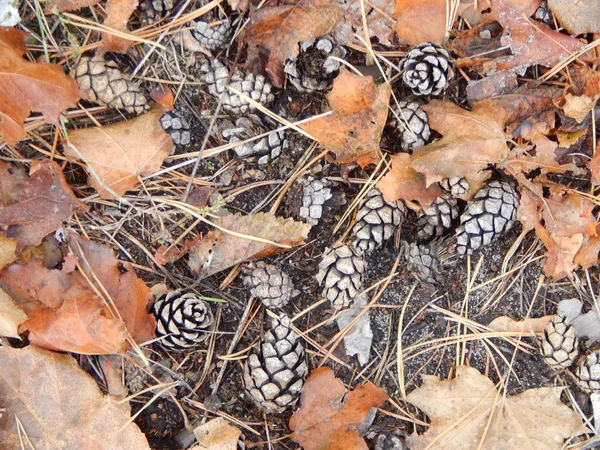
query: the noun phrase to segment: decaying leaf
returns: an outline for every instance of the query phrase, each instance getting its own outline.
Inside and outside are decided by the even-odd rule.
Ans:
[[[127,34],[127,23],[129,18],[138,5],[138,0],[110,0],[106,5],[106,18],[102,26],[110,28],[119,32]],[[109,31],[102,32],[103,38],[99,51],[99,55],[105,52],[114,52],[125,53],[133,41],[117,35]]]
[[[162,265],[176,261],[187,254],[192,246],[198,242],[200,235],[190,239],[185,239],[180,247],[174,246],[176,245],[171,246],[163,244],[156,250],[155,255],[155,259],[157,263]]]
[[[258,213],[253,215],[230,214],[216,219],[214,223],[219,229],[212,230],[199,242],[190,249],[189,262],[189,267],[202,278],[224,270],[244,261],[261,259],[299,245],[303,244],[312,226],[289,219],[284,219],[270,214]]]
[[[562,27],[563,27],[571,34],[577,35],[587,33],[600,33],[600,8],[598,8],[598,3],[594,0],[580,0],[576,1],[564,0],[548,0],[548,7],[552,12]]]
[[[27,319],[27,316],[23,310],[0,288],[0,336],[3,336],[16,338],[20,338],[18,331],[19,325]]]
[[[471,26],[477,25],[483,22],[498,20],[498,16],[499,12],[496,3],[493,3],[489,0],[460,0],[458,14],[464,18]],[[521,12],[527,17],[531,16],[537,9],[542,4],[542,0],[502,0],[502,3],[508,7]]]
[[[238,442],[241,432],[238,428],[231,425],[226,419],[220,417],[204,423],[205,424],[194,429],[194,434],[199,445],[192,448],[199,450],[205,449],[216,450],[238,450]]]
[[[350,329],[345,334],[343,339],[344,343],[345,352],[347,356],[352,356],[356,355],[360,364],[364,366],[369,360],[373,338],[373,333],[370,324],[370,318],[369,311],[366,311]],[[367,305],[368,301],[367,295],[362,295],[354,300],[351,307],[345,310],[341,311],[336,320],[339,329],[342,330],[350,324],[358,314],[360,314]]]
[[[251,13],[251,20],[245,35],[246,41],[268,50],[268,59],[265,69],[269,75],[274,86],[283,87],[285,77],[283,71],[283,64],[286,59],[297,57],[299,50],[299,42],[327,34],[342,16],[336,0],[296,0],[278,5],[274,1],[272,7],[269,3]]]
[[[438,184],[433,184],[428,187],[425,184],[425,176],[410,167],[411,155],[404,153],[399,153],[391,156],[392,165],[391,169],[376,185],[388,201],[395,201],[399,200],[416,201],[422,206],[427,206],[433,202],[436,198],[441,196],[442,192]]]
[[[529,318],[519,321],[517,321],[509,317],[505,316],[498,317],[487,325],[492,330],[503,332],[515,332],[519,333],[522,332],[526,335],[531,335],[531,333],[541,334],[548,323],[549,323],[553,316],[548,315],[538,318]]]
[[[142,176],[151,174],[159,169],[162,163],[169,155],[173,144],[169,136],[162,128],[159,120],[163,113],[162,108],[157,107],[145,114],[130,120],[102,127],[94,127],[71,131],[69,135],[69,144],[64,151],[67,156],[74,159],[84,158],[87,163],[99,177],[100,181],[90,174],[89,182],[98,192],[102,198],[115,198],[108,188],[119,197],[137,184]]]
[[[389,398],[386,393],[370,382],[356,388],[346,394],[346,390],[341,380],[337,379],[330,368],[324,366],[313,371],[307,379],[302,391],[301,402],[301,408],[291,417],[289,425],[292,432],[291,439],[300,444],[306,450],[346,449],[361,450],[368,450],[367,445],[356,429],[364,421],[372,408],[376,408]]]
[[[396,8],[393,17],[397,19],[395,30],[398,36],[407,43],[412,46],[427,42],[443,43],[445,39],[446,29],[446,18],[447,4],[446,0],[433,0],[425,1],[403,0],[396,0]]]
[[[72,449],[123,450],[139,450],[150,449],[145,437],[133,422],[128,423],[130,416],[130,402],[119,402],[102,394],[93,378],[80,368],[73,356],[51,352],[30,346],[20,350],[4,346],[0,350],[0,402],[5,410],[0,427],[0,447],[7,449],[22,448],[23,436],[27,437],[33,447],[38,450]]]
[[[582,122],[586,117],[594,108],[600,96],[600,73],[592,70],[584,65],[582,69],[577,66],[570,71],[573,73],[573,86],[564,96],[564,104],[562,108],[566,116],[573,118],[578,122]]]
[[[331,34],[338,43],[342,45],[356,41],[356,36],[360,36],[365,40],[367,32],[369,37],[376,37],[382,45],[390,45],[390,40],[393,36],[394,21],[392,18],[395,8],[395,0],[372,0],[364,4],[364,11],[367,27],[366,33],[363,27],[363,11],[360,2],[353,0],[337,0],[339,5],[343,12],[342,17],[332,31]]]
[[[12,164],[7,163],[3,161],[0,161],[0,207],[10,205],[15,203],[19,200],[21,193],[27,182],[28,176],[25,170]]]
[[[362,77],[342,69],[334,82],[332,91],[327,95],[328,100],[333,112],[329,115],[304,124],[300,127],[317,139],[322,146],[336,155],[336,161],[340,164],[355,162],[364,167],[370,164],[379,162],[381,155],[379,144],[388,113],[388,107],[391,90],[390,84],[381,84],[377,86],[371,76]]]
[[[11,263],[16,259],[17,240],[13,238],[8,238],[5,232],[0,231],[0,271],[6,266]]]
[[[74,79],[66,75],[60,66],[52,64],[31,63],[22,57],[27,51],[26,42],[29,34],[16,29],[7,27],[0,27],[0,100],[0,132],[9,145],[14,145],[26,136],[24,125],[25,120],[32,111],[41,112],[47,122],[58,125],[59,116],[66,108],[75,107],[80,97],[80,92],[77,84]]]
[[[26,246],[33,245],[39,245],[45,236],[61,227],[64,221],[68,220],[74,212],[87,211],[89,207],[76,198],[66,181],[59,165],[55,161],[44,160],[42,161],[34,161],[31,166],[31,174],[20,194],[18,202],[3,207],[0,202],[0,225],[8,227],[7,236],[17,240],[19,250]]]
[[[100,2],[100,0],[54,0],[51,2],[46,2],[45,7],[47,13],[53,12],[54,7],[61,12],[67,11],[71,11],[82,8],[92,6]]]
[[[508,396],[498,392],[493,382],[473,368],[461,366],[457,370],[457,378],[450,380],[442,380],[434,376],[422,375],[423,385],[408,395],[407,400],[424,411],[432,421],[429,428],[423,435],[411,437],[410,448],[414,450],[432,449],[457,450],[511,450],[536,449],[559,450],[563,448],[565,439],[587,431],[579,415],[561,402],[560,395],[562,388],[540,388],[527,390],[518,395]]]

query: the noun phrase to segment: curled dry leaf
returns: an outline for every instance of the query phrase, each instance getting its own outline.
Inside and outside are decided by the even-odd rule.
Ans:
[[[381,158],[379,143],[387,118],[391,87],[388,83],[376,85],[372,76],[361,77],[343,69],[334,81],[333,89],[327,96],[333,114],[300,125],[301,128],[318,140],[323,147],[336,155],[336,161],[341,164],[355,162],[364,167],[373,163],[378,163]]]
[[[119,197],[137,184],[142,176],[148,175],[158,170],[163,162],[169,155],[173,145],[169,136],[162,128],[159,120],[163,113],[162,108],[155,107],[149,112],[133,119],[102,127],[94,127],[71,131],[69,135],[69,143],[64,154],[73,159],[79,159],[83,158],[87,165],[88,172],[94,171],[101,180],[97,180],[90,172],[89,182],[98,192],[102,198],[114,198],[113,192]]]
[[[546,388],[530,389],[513,396],[506,396],[503,392],[499,393],[494,383],[474,368],[458,366],[456,379],[447,380],[428,375],[422,375],[423,385],[408,395],[407,400],[424,411],[432,421],[429,429],[422,435],[411,437],[410,448],[414,450],[423,450],[427,448],[438,448],[448,450],[511,450],[534,449],[560,450],[563,446],[565,439],[587,431],[579,415],[561,402],[560,397],[563,388]]]
[[[244,261],[261,259],[278,253],[293,247],[304,244],[310,230],[312,226],[289,219],[284,219],[270,214],[258,213],[253,215],[243,216],[239,214],[231,214],[215,219],[214,224],[220,228],[211,231],[199,242],[191,248],[189,258],[189,268],[202,278],[224,270]]]
[[[403,0],[396,0],[396,8],[393,16],[397,21],[394,29],[399,37],[412,46],[427,42],[443,43],[445,39],[446,29],[446,16],[447,4],[446,0],[433,0],[425,1]]]
[[[106,13],[106,18],[104,21],[103,26],[122,33],[127,34],[127,23],[129,18],[138,5],[139,0],[111,0],[105,5]],[[100,55],[106,52],[114,52],[125,53],[133,42],[132,40],[121,37],[110,31],[106,31],[102,33],[103,39],[98,51]]]
[[[368,450],[367,446],[357,429],[366,419],[370,410],[378,407],[389,398],[384,391],[370,382],[358,387],[347,393],[342,381],[337,379],[330,367],[322,367],[313,371],[307,379],[302,390],[301,407],[291,418],[289,424],[292,433],[291,439],[300,444],[306,450],[346,449],[361,450]]]
[[[249,43],[262,47],[268,51],[268,59],[265,69],[270,76],[272,84],[276,87],[283,87],[285,77],[283,71],[283,65],[286,59],[294,58],[299,54],[298,42],[319,37],[328,33],[342,16],[336,0],[297,0],[279,5],[274,2],[269,3],[251,13],[250,22],[245,35],[245,40]]]
[[[53,161],[46,160],[42,161],[34,161],[31,166],[31,175],[20,193],[18,202],[3,207],[0,201],[0,225],[8,227],[7,236],[17,240],[19,250],[26,246],[39,245],[45,236],[61,227],[64,221],[68,220],[74,212],[88,211],[88,207],[76,198],[66,181],[59,165]]]
[[[22,57],[27,51],[26,42],[29,34],[16,29],[7,27],[0,27],[0,100],[0,132],[9,145],[14,145],[26,136],[24,125],[25,120],[32,111],[43,113],[46,122],[58,125],[58,119],[62,111],[70,107],[75,107],[80,97],[80,92],[77,84],[74,79],[66,75],[60,66],[52,64],[31,63]]]
[[[0,447],[7,449],[22,448],[23,434],[31,442],[32,448],[39,450],[71,449],[122,450],[150,450],[145,437],[134,423],[130,421],[130,402],[119,402],[102,394],[93,378],[81,369],[72,356],[50,352],[30,346],[23,349],[16,349],[4,346],[0,348],[0,402],[6,410],[3,416],[2,431],[0,435]]]

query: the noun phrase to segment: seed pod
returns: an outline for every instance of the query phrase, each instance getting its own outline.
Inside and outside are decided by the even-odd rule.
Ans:
[[[454,221],[458,218],[459,212],[457,199],[445,196],[436,198],[429,206],[423,208],[422,214],[417,223],[417,237],[421,240],[428,240],[435,236],[440,236],[448,229],[452,226]]]
[[[448,83],[453,77],[454,73],[452,67],[451,57],[449,53],[445,48],[438,44],[432,43],[424,43],[412,48],[408,53],[405,59],[401,61],[400,68],[403,72],[403,81],[411,90],[416,95],[439,95],[447,87]]]
[[[260,299],[267,308],[281,308],[287,304],[291,298],[298,295],[299,291],[294,289],[293,283],[288,275],[280,270],[275,266],[261,261],[256,262],[250,262],[245,265],[242,270],[246,276],[243,279],[245,285],[250,287],[250,293]]]
[[[430,137],[431,133],[428,122],[428,118],[426,112],[422,109],[418,103],[414,102],[401,101],[393,107],[392,117],[390,124],[396,128],[401,137],[401,149],[408,150],[426,145]]]
[[[239,159],[252,158],[256,158],[259,165],[266,165],[277,160],[283,152],[288,149],[289,145],[284,131],[272,131],[270,134],[254,141],[243,144],[237,145],[233,149]],[[253,137],[263,134],[268,131],[267,127],[258,116],[252,114],[247,117],[238,118],[235,123],[235,127],[223,129],[222,133],[223,137],[231,143],[242,142]]]
[[[174,6],[173,0],[140,0],[139,7],[141,14],[142,25],[147,26],[156,22],[167,16]]]
[[[195,22],[195,28],[192,32],[192,34],[197,41],[206,49],[212,51],[217,51],[226,47],[229,43],[232,35],[232,31],[231,21],[227,18],[223,18],[217,23],[213,23],[201,20]]]
[[[600,392],[600,350],[595,350],[591,351],[581,359],[576,367],[576,371],[575,373],[578,383],[583,390],[589,393]]]
[[[424,283],[435,284],[439,283],[440,265],[440,261],[438,256],[438,252],[440,248],[436,243],[424,244],[418,244],[414,242],[409,243],[402,241],[402,250],[407,263],[407,269],[418,279]]]
[[[335,189],[337,184],[326,179],[316,179],[311,176],[307,176],[298,181],[302,186],[302,194],[301,205],[299,211],[299,216],[305,219],[306,222],[312,225],[317,225],[320,219],[325,216],[329,207],[344,205],[346,201],[344,193]]]
[[[185,146],[190,144],[191,140],[190,126],[187,120],[174,111],[166,111],[164,115],[161,117],[160,122],[161,126],[169,135],[174,144]]]
[[[454,197],[459,197],[467,193],[469,186],[468,182],[465,178],[457,177],[449,177],[451,178],[446,178],[440,181],[439,183],[442,189]]]
[[[578,344],[579,344],[575,327],[571,325],[568,318],[560,314],[555,314],[545,328],[541,340],[541,348],[545,362],[555,369],[560,370],[566,369],[573,364],[579,353]]]

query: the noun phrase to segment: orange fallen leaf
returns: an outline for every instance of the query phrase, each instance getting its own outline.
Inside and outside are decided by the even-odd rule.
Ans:
[[[0,402],[6,410],[0,435],[0,447],[6,449],[22,449],[23,435],[31,443],[30,448],[48,450],[60,447],[67,449],[126,450],[149,450],[150,448],[144,435],[131,420],[131,408],[129,402],[120,402],[102,393],[94,379],[79,367],[76,359],[69,355],[50,352],[30,346],[22,349],[15,349],[4,345],[0,350]]]
[[[174,96],[172,91],[169,86],[165,84],[161,84],[156,88],[150,91],[150,97],[165,109],[172,111],[175,109],[174,104]]]
[[[503,332],[511,332],[524,333],[524,335],[529,335],[532,333],[542,333],[544,329],[553,316],[552,315],[549,315],[538,318],[528,318],[520,321],[516,321],[510,317],[504,316],[498,317],[488,324],[487,327],[493,330]]]
[[[595,150],[594,154],[592,158],[588,164],[588,168],[590,169],[592,176],[592,182],[598,186],[600,183],[600,141]]]
[[[18,326],[27,319],[27,316],[21,308],[0,288],[0,336],[12,337],[15,338],[20,339],[18,331]]]
[[[343,69],[334,81],[333,89],[327,96],[333,114],[300,125],[301,128],[318,140],[323,147],[336,155],[336,161],[340,164],[355,162],[364,167],[370,164],[379,162],[381,155],[379,144],[387,118],[391,88],[389,84],[381,84],[377,86],[371,76],[362,77]]]
[[[14,145],[26,136],[24,125],[25,120],[32,111],[41,112],[46,122],[58,125],[59,116],[65,109],[76,106],[81,95],[77,84],[74,79],[66,75],[60,66],[52,64],[31,63],[22,57],[28,50],[26,46],[28,34],[17,29],[6,27],[0,27],[0,100],[0,132],[9,145]]]
[[[138,0],[109,0],[106,5],[106,18],[103,23],[103,26],[127,34],[127,23],[129,18],[138,6]],[[103,39],[98,51],[99,55],[105,52],[114,52],[125,53],[129,47],[133,44],[133,40],[128,39],[118,36],[110,31],[106,31],[102,33]]]
[[[397,19],[396,24],[394,29],[399,37],[412,46],[427,42],[443,43],[445,39],[446,29],[446,16],[447,4],[446,0],[433,0],[425,1],[403,0],[396,0],[396,8],[392,18]]]
[[[65,154],[72,159],[79,159],[84,158],[87,163],[99,177],[99,182],[92,174],[89,178],[89,182],[98,192],[102,198],[115,198],[109,189],[119,196],[123,195],[127,190],[131,189],[140,181],[140,177],[151,174],[159,169],[162,163],[169,155],[173,144],[169,136],[162,128],[159,120],[163,113],[162,108],[156,107],[149,112],[130,120],[116,123],[112,125],[74,130],[69,133],[69,143],[66,147]]]
[[[391,156],[392,166],[391,170],[377,183],[377,186],[387,200],[393,202],[398,200],[417,201],[422,207],[427,206],[437,198],[441,196],[442,192],[438,184],[434,184],[428,187],[425,186],[425,176],[410,167],[411,154],[403,153],[399,153]]]
[[[51,13],[53,12],[54,8],[61,12],[74,10],[95,5],[101,1],[99,0],[54,0],[51,2],[46,3],[45,8],[46,12]]]
[[[600,96],[600,73],[592,70],[586,66],[579,68],[576,66],[571,70],[572,76],[573,84],[564,95],[564,104],[562,108],[566,116],[573,118],[580,124],[594,108]]]
[[[312,226],[289,219],[284,219],[270,214],[258,213],[252,215],[244,216],[237,214],[232,214],[218,218],[214,221],[214,225],[231,232],[226,232],[219,229],[212,230],[199,242],[190,249],[189,262],[190,269],[202,278],[226,269],[244,261],[261,259],[278,253],[304,243]]]
[[[384,391],[370,382],[356,388],[346,394],[346,390],[341,380],[337,379],[330,367],[322,367],[313,371],[307,379],[302,391],[301,402],[301,408],[291,417],[289,425],[292,432],[291,439],[300,444],[306,450],[348,449],[357,450],[368,450],[367,445],[356,429],[365,419],[370,409],[379,407],[388,397]]]
[[[31,174],[22,191],[18,202],[4,207],[0,204],[0,224],[8,227],[7,236],[18,240],[18,251],[27,245],[39,245],[45,236],[61,227],[64,221],[68,220],[74,212],[88,211],[89,207],[77,199],[71,190],[64,177],[59,165],[53,161],[46,160],[42,161],[34,161],[31,166]]]
[[[200,240],[200,234],[194,238],[189,239],[185,239],[180,247],[174,246],[162,245],[156,250],[155,255],[155,259],[158,264],[162,265],[176,261],[182,257],[189,252],[190,248]]]
[[[265,69],[275,87],[283,87],[285,77],[283,71],[283,64],[286,59],[297,57],[299,50],[298,42],[318,37],[327,34],[341,17],[341,11],[336,0],[300,0],[280,3],[270,2],[253,12],[250,17],[250,22],[246,30],[245,39],[248,43],[254,44],[267,50],[268,58]]]

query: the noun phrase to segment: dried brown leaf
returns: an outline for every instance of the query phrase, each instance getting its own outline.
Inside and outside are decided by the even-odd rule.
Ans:
[[[365,16],[367,27],[366,33],[363,27],[363,15],[360,1],[352,0],[338,0],[338,3],[343,12],[342,17],[334,28],[331,33],[338,43],[342,45],[356,41],[356,35],[361,36],[364,40],[367,33],[369,37],[376,37],[382,45],[390,45],[390,41],[393,37],[394,33],[394,19],[392,18],[395,8],[395,0],[371,0],[365,4]],[[359,45],[365,45],[359,42]]]
[[[45,4],[45,9],[48,14],[54,11],[54,8],[61,12],[70,11],[96,5],[101,0],[53,0]]]
[[[138,6],[139,0],[109,0],[106,5],[106,18],[103,25],[114,30],[127,33],[127,23],[131,15]],[[132,44],[134,40],[126,39],[116,35],[110,31],[102,32],[103,38],[98,51],[100,55],[106,52],[114,52],[125,53]]]
[[[580,0],[576,1],[568,0],[548,0],[548,7],[552,12],[562,27],[563,27],[571,34],[577,35],[587,33],[600,33],[600,9],[596,0]]]
[[[6,266],[11,263],[16,259],[17,239],[7,237],[5,232],[0,230],[0,271]]]
[[[0,288],[0,336],[3,336],[16,338],[20,338],[18,331],[18,326],[27,319],[27,316],[23,310],[11,299],[9,295]]]
[[[190,248],[198,242],[200,238],[200,234],[194,238],[185,239],[181,245],[181,247],[174,246],[162,245],[156,250],[155,255],[155,259],[157,263],[162,265],[176,261],[182,257],[189,252]]]
[[[549,315],[538,318],[528,318],[520,321],[516,321],[510,317],[504,316],[498,317],[488,324],[488,328],[496,331],[505,332],[511,332],[524,333],[524,335],[530,335],[532,332],[537,334],[542,333],[547,324],[549,323],[553,316],[552,315]]]
[[[270,214],[260,213],[253,215],[243,216],[239,214],[232,214],[218,218],[214,222],[216,226],[237,234],[236,235],[217,229],[211,231],[199,242],[191,248],[189,258],[189,267],[202,278],[224,270],[236,264],[249,260],[258,260],[304,243],[312,226],[289,219],[284,219]]]
[[[195,448],[199,450],[205,449],[216,450],[238,450],[238,441],[242,431],[232,425],[225,419],[220,417],[209,421],[202,425],[194,429],[194,434],[199,445]]]
[[[412,46],[427,42],[443,43],[445,39],[446,29],[446,16],[447,4],[446,0],[438,0],[420,1],[416,2],[413,0],[396,0],[396,8],[393,17],[397,19],[396,24],[394,29],[399,37]]]
[[[566,116],[573,118],[580,124],[594,108],[600,96],[600,74],[586,66],[581,67],[576,66],[571,69],[573,84],[564,95],[564,102],[562,109]]]
[[[472,26],[488,21],[498,20],[498,9],[496,5],[487,0],[461,0],[459,6],[458,15],[462,16],[468,23]],[[508,7],[521,12],[528,17],[532,15],[542,3],[542,0],[502,0],[502,3]]]
[[[2,161],[0,161],[0,207],[10,205],[19,201],[21,193],[27,182],[28,176],[24,169]]]

